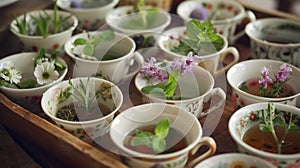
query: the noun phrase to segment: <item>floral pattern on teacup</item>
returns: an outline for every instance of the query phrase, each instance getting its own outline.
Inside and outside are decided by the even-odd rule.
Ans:
[[[238,160],[236,160],[229,163],[227,162],[222,162],[218,164],[218,168],[258,168],[257,166],[253,165],[247,165],[244,161]]]

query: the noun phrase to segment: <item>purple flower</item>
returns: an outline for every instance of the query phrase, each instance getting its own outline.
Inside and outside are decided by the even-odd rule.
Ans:
[[[172,70],[176,70],[180,69],[181,71],[182,63],[178,58],[175,58],[170,67],[171,70],[174,71]]]
[[[292,69],[291,67],[287,67],[287,66],[286,64],[282,64],[280,67],[280,71],[275,75],[276,82],[284,82],[288,76],[291,71],[292,73]]]
[[[165,79],[165,77],[162,70],[160,70],[156,64],[156,59],[153,57],[151,57],[149,63],[147,62],[143,62],[140,73],[141,73],[142,76],[148,79],[156,80],[157,79],[161,81]]]
[[[269,69],[265,67],[261,70],[262,77],[263,78],[258,81],[260,83],[258,84],[263,84],[265,89],[268,87],[268,83],[271,83],[272,81],[272,79],[268,76],[269,72]]]
[[[194,66],[198,64],[194,61],[200,57],[196,55],[195,54],[194,56],[192,52],[189,52],[187,56],[188,57],[185,57],[181,59],[182,63],[181,68],[181,73],[184,74],[188,73],[192,68]]]

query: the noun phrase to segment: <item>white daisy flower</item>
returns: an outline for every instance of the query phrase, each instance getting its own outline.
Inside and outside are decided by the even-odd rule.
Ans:
[[[36,66],[34,72],[34,76],[36,77],[37,81],[37,83],[41,85],[53,82],[54,80],[58,79],[59,75],[59,74],[55,69],[54,64],[49,62],[44,62]]]
[[[0,77],[4,79],[6,81],[11,83],[15,83],[16,84],[20,82],[21,78],[22,78],[21,73],[18,69],[17,70],[11,62],[4,62],[4,63],[0,65]]]

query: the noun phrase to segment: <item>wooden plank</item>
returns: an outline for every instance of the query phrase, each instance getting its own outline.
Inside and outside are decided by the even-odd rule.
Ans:
[[[53,124],[28,111],[7,99],[3,94],[0,94],[0,103],[1,115],[0,122],[5,126],[11,129],[16,132],[23,138],[33,143],[36,148],[40,149],[41,153],[39,154],[46,154],[45,158],[56,161],[57,162],[64,166],[73,167],[114,167],[123,168],[128,167],[120,162],[117,157],[111,157],[114,155],[108,155],[92,146],[84,142],[65,131],[59,128]]]

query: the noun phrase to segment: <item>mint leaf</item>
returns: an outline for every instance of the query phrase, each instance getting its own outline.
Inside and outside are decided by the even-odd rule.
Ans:
[[[141,89],[142,92],[146,94],[150,94],[154,89],[158,89],[159,88],[163,90],[165,89],[165,85],[162,83],[161,83],[154,85],[146,86]]]
[[[83,53],[87,55],[92,56],[94,53],[94,46],[91,44],[87,44],[84,46],[84,50]]]
[[[76,40],[72,43],[76,46],[79,45],[83,45],[89,40],[87,40],[83,38],[79,38],[75,39]]]
[[[165,139],[162,139],[158,137],[154,137],[153,140],[152,147],[154,151],[156,154],[160,153],[164,151],[166,147],[166,143]]]
[[[161,120],[155,128],[154,132],[156,136],[157,135],[160,139],[163,139],[167,137],[169,131],[170,123],[169,119],[167,118],[165,118]]]
[[[180,70],[179,69],[177,70],[173,70],[170,74],[168,79],[167,84],[164,90],[165,94],[167,98],[172,98],[173,94],[174,95],[177,85],[177,81],[180,74]]]
[[[152,139],[154,135],[150,132],[143,132],[140,130],[136,130],[135,132],[136,136],[134,136],[131,140],[130,145],[132,146],[136,146],[145,145],[149,147],[152,147]]]

